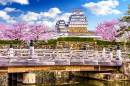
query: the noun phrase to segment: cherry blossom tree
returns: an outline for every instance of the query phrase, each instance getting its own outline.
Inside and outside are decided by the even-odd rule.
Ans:
[[[3,38],[1,37],[1,39],[8,40],[22,40],[22,43],[26,43],[28,45],[30,44],[30,40],[36,40],[38,44],[39,43],[42,42],[44,40],[46,43],[47,41],[48,40],[53,38],[52,35],[55,35],[57,31],[55,30],[51,30],[47,27],[46,27],[43,25],[38,24],[36,25],[26,25],[26,23],[22,23],[18,22],[20,23],[15,23],[11,26],[3,24],[5,23],[0,23],[0,29],[2,34],[0,36],[4,36],[3,37]],[[36,44],[35,41],[34,44]]]
[[[27,34],[26,33],[26,37],[22,40],[25,40],[28,46],[31,39],[34,40],[38,41],[36,42],[38,43],[42,42],[43,39],[46,43],[47,41],[48,40],[54,38],[51,36],[56,34],[56,31],[55,30],[51,30],[47,27],[43,25],[38,24],[36,25],[31,25],[29,26],[29,30]],[[34,44],[36,44],[35,42]]]
[[[0,40],[3,40],[4,39],[3,35],[2,30],[6,28],[6,25],[4,23],[0,22]]]
[[[14,23],[13,26],[9,26],[2,30],[4,37],[9,39],[12,40],[23,40],[25,37],[27,33],[26,31],[28,27],[26,24],[27,23]]]
[[[115,36],[119,34],[117,31],[118,29],[119,31],[119,26],[120,28],[123,24],[121,22],[114,20],[110,21],[104,20],[106,21],[102,21],[104,22],[97,25],[99,26],[95,27],[96,29],[94,32],[94,34],[98,35],[96,34],[101,35],[101,40],[112,41],[116,41],[117,38]]]

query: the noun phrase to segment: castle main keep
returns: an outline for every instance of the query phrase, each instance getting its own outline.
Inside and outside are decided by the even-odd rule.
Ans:
[[[70,15],[68,23],[66,24],[64,20],[60,20],[56,22],[56,26],[55,26],[57,31],[59,32],[57,33],[61,33],[63,35],[69,35],[67,34],[76,35],[86,35],[88,31],[87,28],[87,21],[88,23],[87,19],[83,13],[82,9],[73,9],[72,15]]]

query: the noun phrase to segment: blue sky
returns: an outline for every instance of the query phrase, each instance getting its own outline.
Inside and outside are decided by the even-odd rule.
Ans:
[[[130,4],[130,0],[0,0],[0,22],[5,22],[3,23],[11,24],[17,22],[27,22],[27,24],[42,24],[51,28],[51,29],[55,29],[55,27],[56,21],[61,20],[65,20],[67,24],[69,17],[70,16],[73,10],[73,8],[82,8],[86,17],[87,17],[88,24],[87,29],[90,31],[94,31],[96,26],[101,22],[102,22],[105,20],[106,20],[110,21],[114,19],[118,19],[124,16],[124,14],[128,9],[127,10],[128,5],[126,4]]]

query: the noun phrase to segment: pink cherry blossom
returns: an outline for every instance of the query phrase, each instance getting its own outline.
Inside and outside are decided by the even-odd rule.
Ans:
[[[97,25],[99,26],[95,27],[96,29],[94,32],[94,34],[98,35],[96,34],[101,35],[101,40],[112,41],[116,41],[116,37],[115,36],[119,34],[117,31],[119,28],[119,27],[123,25],[121,22],[114,20],[110,21],[104,20],[106,21],[102,21],[104,22]]]

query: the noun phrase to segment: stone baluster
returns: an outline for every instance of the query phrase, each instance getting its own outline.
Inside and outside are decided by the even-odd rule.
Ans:
[[[122,60],[121,56],[120,45],[121,44],[117,44],[117,55],[116,59],[118,60]]]
[[[57,49],[57,58],[59,56],[58,51]]]
[[[55,49],[53,49],[53,56],[52,54],[54,60],[55,56]]]
[[[13,46],[11,41],[10,46],[10,50],[9,48],[10,53],[10,57],[13,57]]]
[[[112,60],[113,57],[112,48],[110,48],[110,57]]]
[[[30,40],[30,57],[33,58],[34,58],[34,47],[33,40]]]
[[[70,56],[72,59],[72,50],[70,50]]]
[[[105,47],[103,47],[102,56],[104,59],[105,57]]]

